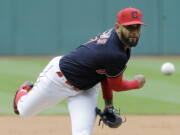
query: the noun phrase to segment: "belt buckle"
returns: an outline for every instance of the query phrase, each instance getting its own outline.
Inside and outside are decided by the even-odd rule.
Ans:
[[[65,83],[75,90],[77,91],[81,90],[80,89],[72,85],[72,83],[68,81],[65,81]]]
[[[61,72],[56,72],[57,74],[66,85],[71,88],[77,91],[81,90],[80,89],[72,85],[72,83],[67,80]]]

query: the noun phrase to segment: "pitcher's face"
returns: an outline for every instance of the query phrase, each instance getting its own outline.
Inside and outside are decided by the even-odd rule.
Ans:
[[[137,44],[139,40],[141,32],[141,26],[140,24],[136,24],[124,26],[117,24],[116,23],[115,28],[117,33],[121,41],[125,44],[130,47],[135,47]]]

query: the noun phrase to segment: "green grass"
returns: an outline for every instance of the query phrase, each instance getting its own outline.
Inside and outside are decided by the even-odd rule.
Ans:
[[[146,77],[146,83],[144,87],[139,90],[135,90],[124,92],[114,92],[114,105],[116,108],[120,108],[122,114],[180,114],[180,64],[178,58],[170,57],[147,57],[143,58],[139,57],[133,57],[129,62],[128,67],[123,76],[127,79],[132,79],[135,74],[144,74]],[[12,102],[16,90],[22,82],[26,80],[35,81],[39,74],[49,61],[53,57],[23,57],[18,58],[8,57],[0,58],[0,68],[1,66],[0,75],[0,83],[1,81],[0,90],[0,115],[9,115],[13,114]],[[42,112],[41,114],[63,114],[68,113],[65,100],[59,104],[49,108]],[[175,63],[176,69],[175,75],[167,76],[163,75],[160,71],[160,67],[162,63],[168,61]],[[102,98],[101,91],[99,97],[99,107],[103,108],[104,104]]]
[[[180,64],[178,58],[170,57],[160,57],[162,58],[154,57],[149,57],[143,58],[135,57],[130,60],[128,66],[127,70],[125,72],[124,77],[127,79],[132,79],[135,74],[144,74],[146,78],[146,83],[144,87],[142,89],[129,91],[125,92],[114,92],[114,105],[118,108],[120,108],[121,112],[127,114],[180,114]],[[169,61],[175,64],[176,68],[176,73],[170,76],[166,76],[161,73],[160,70],[161,65],[167,61]]]

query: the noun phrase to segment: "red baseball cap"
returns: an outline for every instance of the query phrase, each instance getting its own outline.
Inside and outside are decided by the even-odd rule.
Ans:
[[[118,12],[117,17],[117,23],[125,26],[127,25],[138,24],[144,24],[142,21],[142,14],[140,10],[138,9],[133,8],[129,7],[129,8],[122,9],[122,10]]]

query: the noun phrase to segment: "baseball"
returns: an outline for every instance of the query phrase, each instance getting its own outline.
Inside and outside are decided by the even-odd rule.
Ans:
[[[170,63],[171,62],[167,62],[163,64],[162,64],[161,68],[161,72],[166,75],[170,75],[175,72],[175,68],[174,64]]]

